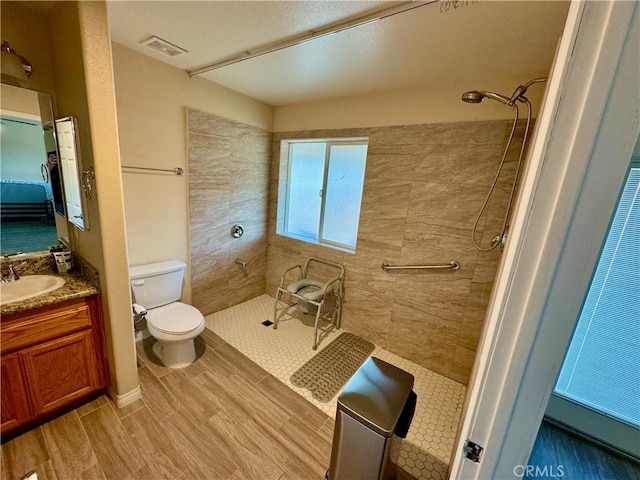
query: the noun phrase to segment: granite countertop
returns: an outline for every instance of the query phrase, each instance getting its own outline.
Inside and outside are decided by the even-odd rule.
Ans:
[[[65,279],[65,284],[61,287],[51,292],[25,300],[12,303],[6,304],[0,306],[0,315],[6,315],[55,304],[69,300],[89,296],[98,293],[100,291],[84,279],[68,274],[55,274]]]

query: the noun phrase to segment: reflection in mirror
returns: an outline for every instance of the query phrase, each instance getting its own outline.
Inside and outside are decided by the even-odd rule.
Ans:
[[[84,230],[88,228],[87,220],[85,215],[84,200],[82,193],[83,190],[86,195],[84,177],[82,186],[80,183],[80,173],[82,170],[80,155],[80,151],[77,144],[78,140],[76,133],[76,122],[73,116],[61,119],[55,120],[55,127],[57,135],[60,158],[60,163],[62,170],[66,204],[67,216],[69,222]]]
[[[59,167],[57,163],[57,150],[53,126],[53,114],[49,95],[26,89],[2,84],[0,117],[1,167],[0,171],[1,189],[0,195],[1,205],[1,230],[0,249],[2,254],[42,251],[58,241],[55,214],[65,216],[64,201]]]

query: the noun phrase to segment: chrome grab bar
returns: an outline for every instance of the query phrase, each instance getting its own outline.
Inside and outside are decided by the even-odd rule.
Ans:
[[[445,265],[391,265],[383,261],[382,268],[385,272],[395,270],[406,270],[441,269],[450,269],[454,271],[458,270],[460,268],[460,264],[458,261],[454,260]]]

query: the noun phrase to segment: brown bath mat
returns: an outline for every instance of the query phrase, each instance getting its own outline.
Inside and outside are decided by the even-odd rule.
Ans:
[[[315,355],[294,373],[290,378],[292,384],[310,391],[315,399],[324,403],[330,401],[373,351],[375,347],[372,343],[348,332],[344,332]]]

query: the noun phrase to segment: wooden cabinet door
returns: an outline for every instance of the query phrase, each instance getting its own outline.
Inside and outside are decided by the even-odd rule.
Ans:
[[[4,356],[0,359],[1,405],[0,409],[1,421],[1,425],[0,430],[3,432],[12,429],[29,420],[31,416],[28,403],[28,399],[23,381],[18,354]]]
[[[24,350],[19,354],[23,362],[26,376],[29,380],[29,393],[34,416],[45,414],[65,405],[95,390],[100,387],[96,369],[96,362],[91,331],[84,331],[41,344]]]

